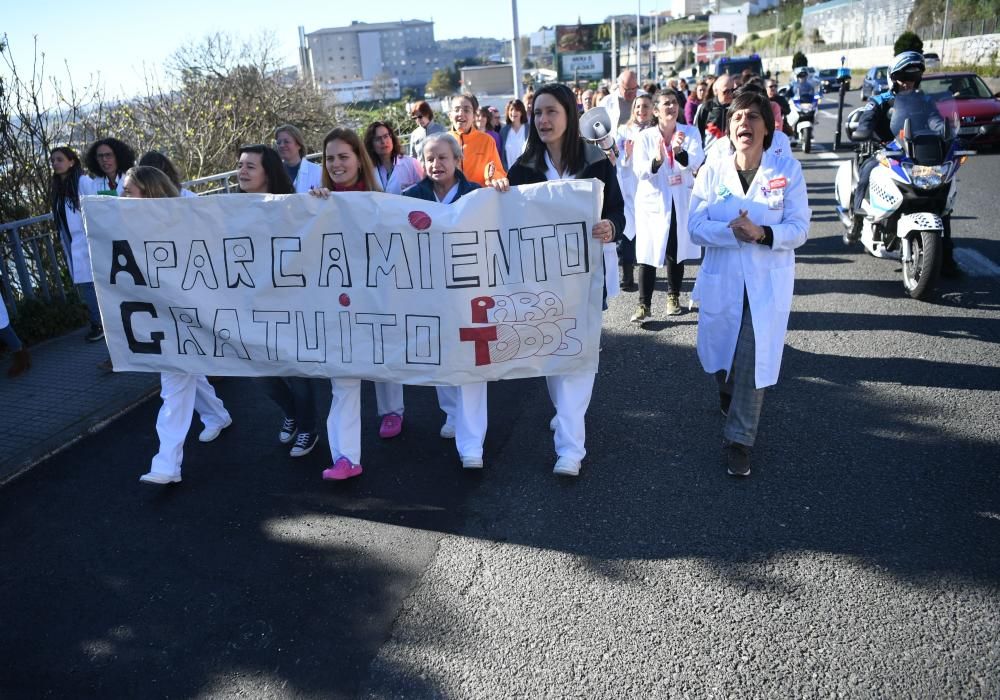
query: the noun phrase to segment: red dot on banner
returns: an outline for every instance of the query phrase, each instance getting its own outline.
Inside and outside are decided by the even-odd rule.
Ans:
[[[349,295],[345,293],[339,294],[339,302],[341,306],[348,307],[351,302]]]
[[[409,213],[408,220],[413,227],[418,230],[427,230],[431,225],[432,221],[430,216],[424,212],[420,211],[414,211]]]

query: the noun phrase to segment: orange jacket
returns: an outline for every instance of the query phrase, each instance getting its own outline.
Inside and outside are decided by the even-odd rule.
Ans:
[[[487,178],[486,170],[491,163],[494,169],[490,179],[506,177],[506,172],[502,164],[493,138],[484,132],[473,129],[468,134],[463,134],[457,131],[450,132],[463,147],[463,160],[461,170],[467,179],[485,187]]]

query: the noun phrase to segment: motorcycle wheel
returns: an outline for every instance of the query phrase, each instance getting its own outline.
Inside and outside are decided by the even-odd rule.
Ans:
[[[807,129],[805,135],[803,139],[803,153],[811,153],[812,133],[811,129]]]
[[[910,242],[911,260],[903,259],[902,264],[902,270],[904,287],[911,298],[918,299],[923,299],[927,297],[933,288],[939,274],[942,257],[942,243],[940,234],[936,232],[921,231],[910,233]]]

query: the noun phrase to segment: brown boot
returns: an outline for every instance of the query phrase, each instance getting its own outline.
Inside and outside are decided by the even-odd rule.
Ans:
[[[31,363],[30,355],[26,349],[23,348],[13,353],[13,360],[7,372],[8,378],[13,378],[18,376],[30,369]]]

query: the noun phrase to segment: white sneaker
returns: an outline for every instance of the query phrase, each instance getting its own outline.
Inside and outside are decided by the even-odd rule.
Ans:
[[[232,420],[231,416],[228,416],[225,422],[218,426],[210,428],[206,427],[199,435],[199,441],[206,443],[210,442],[216,439],[224,429],[232,425]]]
[[[555,432],[557,429],[558,421],[558,417],[554,416],[550,421],[549,425],[550,431]]]
[[[180,482],[181,480],[181,474],[179,473],[171,475],[158,472],[151,471],[139,477],[139,482],[161,485]]]
[[[454,425],[448,423],[444,423],[440,430],[440,437],[444,439],[454,439],[456,435],[456,431]]]
[[[482,469],[484,466],[484,462],[482,457],[463,457],[461,458],[463,469]]]
[[[554,474],[566,476],[578,476],[581,468],[581,461],[561,456],[556,461],[553,471]]]

